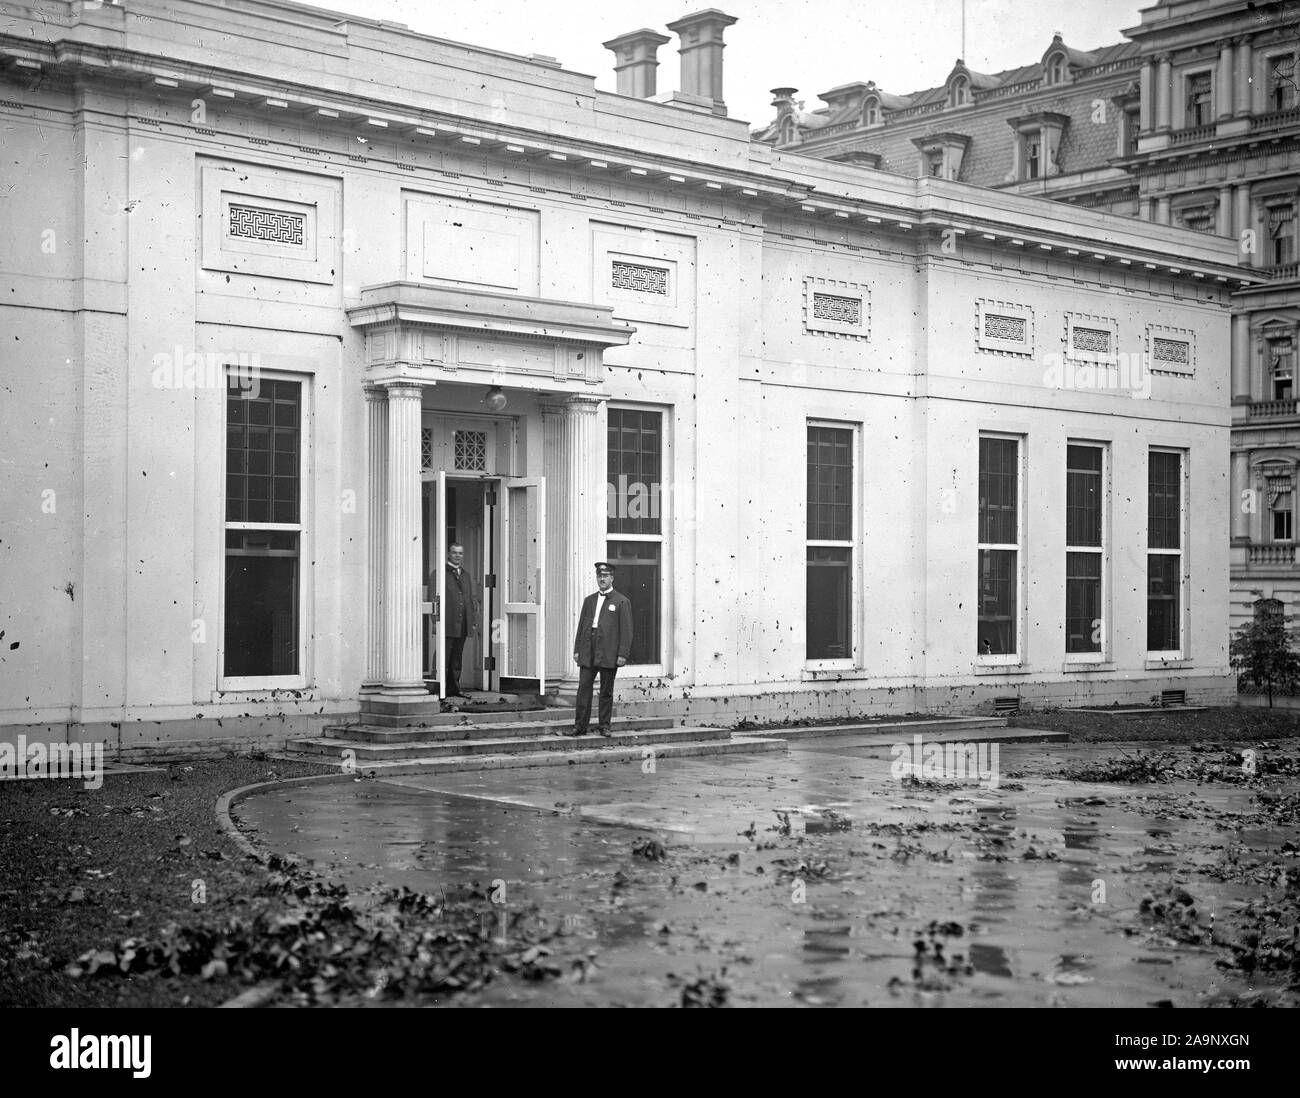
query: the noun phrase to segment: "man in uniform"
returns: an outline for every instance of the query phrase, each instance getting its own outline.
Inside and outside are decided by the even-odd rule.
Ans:
[[[632,644],[633,630],[631,606],[628,598],[613,589],[615,566],[605,562],[595,564],[598,590],[584,599],[574,643],[574,660],[580,667],[580,674],[574,727],[567,735],[578,736],[588,733],[594,681],[598,671],[600,678],[598,733],[603,736],[611,736],[613,689],[617,669],[626,664]]]

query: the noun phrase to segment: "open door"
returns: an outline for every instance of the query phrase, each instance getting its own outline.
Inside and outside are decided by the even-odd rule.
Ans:
[[[435,578],[433,608],[433,621],[434,639],[432,647],[435,661],[434,671],[439,684],[438,697],[446,698],[446,665],[447,661],[446,638],[443,625],[446,603],[446,568],[447,545],[446,530],[447,516],[446,477],[444,471],[438,469],[433,485],[433,502],[431,508],[431,523],[433,530],[433,553],[431,570]]]
[[[500,530],[500,620],[502,626],[498,649],[500,653],[499,688],[502,692],[543,694],[545,690],[545,483],[543,477],[507,478],[500,479],[501,489],[498,507]]]

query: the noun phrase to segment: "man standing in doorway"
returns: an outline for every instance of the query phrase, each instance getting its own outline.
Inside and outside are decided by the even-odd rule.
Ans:
[[[598,590],[585,599],[581,610],[574,646],[574,660],[580,667],[580,674],[574,727],[567,735],[580,736],[588,732],[594,681],[598,671],[600,678],[598,733],[603,736],[611,736],[613,687],[617,669],[625,665],[630,652],[633,635],[632,611],[629,599],[613,589],[614,566],[605,562],[595,564]]]
[[[479,610],[475,586],[467,570],[463,566],[464,550],[461,544],[451,544],[448,549],[446,569],[444,629],[446,641],[445,696],[450,697],[464,697],[459,687],[463,648],[468,637],[478,633]]]

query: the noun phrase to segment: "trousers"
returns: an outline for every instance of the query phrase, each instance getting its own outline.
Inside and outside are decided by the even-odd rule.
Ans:
[[[598,726],[603,729],[609,729],[612,721],[613,690],[617,667],[601,667],[581,666],[575,712],[575,727],[583,732],[587,731],[591,714],[592,698],[594,682],[599,671],[600,687],[598,707]]]
[[[461,672],[463,648],[466,642],[466,636],[446,636],[446,683],[445,692],[446,696],[460,696],[459,677]]]

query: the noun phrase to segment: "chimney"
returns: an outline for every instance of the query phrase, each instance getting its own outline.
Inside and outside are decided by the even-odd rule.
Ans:
[[[647,28],[642,28],[622,35],[603,43],[603,47],[614,52],[618,94],[641,98],[648,98],[656,94],[656,71],[658,63],[656,55],[658,47],[670,41],[669,37]]]
[[[725,28],[735,23],[737,19],[713,7],[681,18],[667,26],[669,30],[678,34],[681,40],[679,51],[681,58],[681,91],[687,94],[699,96],[712,101],[715,114],[727,115],[723,95],[723,35]]]

